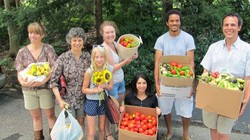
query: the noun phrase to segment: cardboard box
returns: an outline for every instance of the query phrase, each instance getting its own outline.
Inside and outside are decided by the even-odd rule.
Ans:
[[[222,88],[210,85],[201,81],[200,80],[197,88],[196,97],[195,102],[196,100],[196,108],[199,108],[209,112],[214,112],[227,117],[234,119],[238,118],[239,112],[241,107],[241,103],[243,99],[244,93],[245,92],[240,91],[236,91]]]
[[[176,98],[185,97],[189,96],[191,88],[193,84],[194,76],[191,78],[180,78],[168,77],[161,75],[160,71],[159,73],[160,75],[161,85],[160,92],[166,97],[174,97]],[[165,63],[176,62],[183,65],[184,66],[189,66],[192,73],[194,73],[193,69],[191,67],[190,62],[190,58],[187,56],[180,56],[174,55],[171,55],[167,56],[162,56],[160,60],[160,63]]]
[[[122,129],[120,129],[120,125],[121,121],[119,123],[118,140],[156,140],[157,138],[157,134],[154,136],[147,135],[134,132]],[[125,105],[125,109],[124,112],[122,112],[120,116],[120,120],[122,120],[123,117],[126,112],[130,114],[137,112],[141,113],[147,116],[148,115],[154,116],[156,118],[157,122],[157,129],[156,133],[158,130],[158,116],[155,108],[151,108],[135,106]]]
[[[185,87],[180,87],[170,86],[162,85],[161,83],[160,88],[161,92],[161,96],[159,97],[171,97],[178,98],[189,97],[190,93],[192,87],[191,86]]]

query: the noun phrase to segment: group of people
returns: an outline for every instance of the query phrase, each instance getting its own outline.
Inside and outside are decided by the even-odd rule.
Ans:
[[[98,116],[98,121],[99,139],[113,140],[110,130],[110,124],[105,114],[104,102],[101,97],[101,93],[107,93],[117,99],[119,103],[121,113],[124,109],[124,104],[155,108],[158,115],[163,115],[165,120],[167,131],[162,137],[162,139],[170,140],[173,135],[171,124],[171,111],[174,103],[176,111],[176,114],[182,116],[183,130],[183,140],[190,140],[188,129],[193,109],[193,98],[194,86],[192,87],[188,98],[166,98],[159,100],[161,98],[159,71],[160,57],[168,55],[176,55],[189,56],[190,60],[190,65],[194,70],[194,55],[195,45],[193,37],[189,34],[181,29],[182,18],[180,11],[175,8],[167,12],[166,25],[169,30],[157,39],[154,47],[155,51],[155,64],[154,73],[156,94],[152,93],[151,88],[152,83],[148,78],[146,74],[140,73],[135,76],[131,83],[131,91],[125,95],[125,90],[124,73],[122,67],[137,58],[138,54],[123,60],[120,59],[116,49],[118,44],[115,40],[118,30],[116,24],[112,21],[104,21],[100,27],[100,33],[103,38],[103,44],[94,46],[93,47],[91,54],[83,49],[87,39],[87,37],[83,29],[79,27],[71,28],[66,36],[66,41],[69,46],[69,50],[63,53],[58,57],[51,45],[41,42],[45,35],[45,29],[43,25],[36,22],[29,24],[28,29],[28,33],[30,44],[20,49],[17,55],[15,63],[19,82],[22,86],[22,90],[24,97],[25,108],[30,112],[33,121],[34,137],[35,140],[40,140],[44,139],[43,131],[42,110],[44,111],[48,120],[49,134],[55,124],[56,118],[54,110],[55,104],[54,95],[58,104],[62,110],[67,105],[83,129],[83,133],[85,128],[84,124],[85,116],[87,123],[87,140],[94,140],[96,132],[96,119]],[[245,77],[247,85],[249,85],[250,69],[250,45],[239,38],[238,33],[242,27],[243,22],[241,17],[238,14],[232,13],[225,16],[222,21],[222,27],[225,39],[212,44],[209,48],[201,63],[204,68],[204,72],[209,72],[225,70],[229,73],[241,77]],[[212,140],[229,140],[229,135],[236,120],[225,117],[215,113],[203,111],[203,120],[205,125],[210,129]],[[41,82],[31,81],[21,76],[20,72],[29,66],[29,64],[39,62],[49,62],[52,72]],[[98,71],[107,70],[112,73],[112,79],[96,86],[93,80],[93,74]],[[61,75],[64,75],[67,85],[67,91],[62,97],[59,92],[58,83]],[[250,98],[249,88],[246,88],[241,110],[239,116],[242,115]]]

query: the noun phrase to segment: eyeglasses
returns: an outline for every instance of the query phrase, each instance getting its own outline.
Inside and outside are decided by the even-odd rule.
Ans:
[[[98,47],[103,47],[103,45],[95,45],[97,44],[93,45],[93,48]]]

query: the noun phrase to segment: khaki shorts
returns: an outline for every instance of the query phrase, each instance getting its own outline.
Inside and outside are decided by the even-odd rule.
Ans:
[[[55,101],[53,97],[52,98],[53,92],[51,90],[47,89],[40,89],[38,90],[28,90],[30,91],[24,90],[22,91],[23,93],[25,108],[28,110],[39,109],[37,108],[45,109],[49,109],[55,106]]]
[[[233,119],[219,115],[216,113],[208,112],[203,110],[202,112],[203,116],[203,121],[206,126],[211,129],[217,129],[218,132],[222,134],[230,134],[233,126],[234,126],[234,125],[236,121],[237,120]]]
[[[79,108],[81,109],[70,109],[69,113],[70,112],[75,118],[81,118],[85,117],[85,111],[84,113],[83,108]]]

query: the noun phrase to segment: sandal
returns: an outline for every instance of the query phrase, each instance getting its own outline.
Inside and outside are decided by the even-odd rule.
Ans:
[[[161,140],[172,140],[170,139],[174,136],[172,135],[166,134],[162,134]]]
[[[105,136],[106,138],[106,140],[115,140],[112,135],[113,134],[109,134]]]

